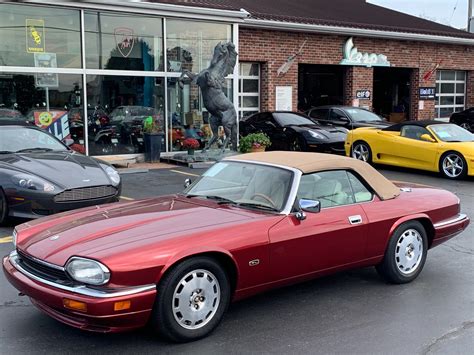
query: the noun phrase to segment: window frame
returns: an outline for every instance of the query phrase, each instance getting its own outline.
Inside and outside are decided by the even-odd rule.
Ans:
[[[453,113],[458,112],[463,112],[466,108],[467,77],[467,72],[462,70],[438,70],[436,76],[436,88],[435,109],[437,118],[441,118],[441,110],[446,109],[453,109],[449,116]],[[454,88],[454,92],[450,93],[441,93],[440,90],[443,84],[453,84]],[[441,104],[441,98],[446,98],[448,97],[453,98],[453,104]],[[447,72],[454,73],[454,79],[443,79],[443,72],[445,76]],[[457,84],[464,84],[464,92],[457,92]],[[459,97],[463,97],[463,104],[457,104],[455,99]],[[463,73],[463,78],[458,79],[459,73]]]

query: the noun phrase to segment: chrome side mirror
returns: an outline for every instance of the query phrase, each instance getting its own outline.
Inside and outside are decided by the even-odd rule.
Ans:
[[[184,183],[184,187],[187,188],[192,184],[192,183],[191,179],[187,178],[188,179],[185,179]]]
[[[300,209],[296,212],[295,217],[299,220],[305,220],[306,216],[305,212],[315,213],[319,213],[321,209],[320,201],[316,200],[302,199],[300,199],[298,203],[298,208]]]
[[[313,213],[319,213],[321,209],[320,201],[316,200],[302,199],[300,199],[299,204],[301,210]]]

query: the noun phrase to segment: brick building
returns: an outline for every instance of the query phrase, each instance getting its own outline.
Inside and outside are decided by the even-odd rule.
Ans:
[[[452,113],[474,105],[474,35],[449,27],[366,3],[362,0],[301,0],[296,3],[285,0],[159,0],[125,2],[81,1],[23,1],[0,2],[0,114],[12,116],[22,115],[54,133],[60,139],[71,137],[80,149],[91,155],[143,153],[143,140],[140,136],[140,117],[153,116],[165,132],[166,153],[181,150],[182,131],[189,125],[208,132],[209,114],[203,105],[199,89],[195,84],[176,85],[183,69],[198,72],[209,65],[214,47],[219,41],[232,41],[237,49],[239,63],[227,78],[224,91],[233,100],[240,117],[259,111],[280,109],[305,111],[311,107],[327,104],[341,104],[365,107],[393,120],[447,117]]]

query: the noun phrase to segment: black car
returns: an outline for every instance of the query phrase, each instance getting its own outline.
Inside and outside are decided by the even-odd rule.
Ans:
[[[344,127],[350,130],[361,127],[369,127],[383,128],[393,124],[387,121],[383,118],[367,110],[358,107],[344,106],[319,106],[311,109],[306,112],[311,119],[320,123],[331,124],[335,126]]]
[[[452,123],[456,124],[469,131],[473,133],[474,133],[474,107],[471,107],[461,112],[457,112],[452,114],[449,122]]]
[[[343,128],[319,124],[312,121],[302,114],[294,112],[282,111],[276,111],[274,112],[261,112],[241,119],[239,126],[240,135],[244,136],[251,133],[263,132],[269,136],[272,143],[268,150],[274,150],[310,151],[331,153],[344,154],[344,143],[348,131]]]
[[[12,125],[0,124],[0,225],[10,216],[31,219],[60,212],[83,207],[111,202],[118,201],[121,191],[121,180],[117,171],[107,164],[73,151],[52,135],[45,131],[35,127],[26,125]]]

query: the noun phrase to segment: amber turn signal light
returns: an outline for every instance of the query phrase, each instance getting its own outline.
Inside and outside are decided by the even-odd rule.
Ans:
[[[73,300],[65,298],[63,300],[63,304],[65,308],[66,308],[83,312],[87,312],[87,304],[83,302]]]
[[[129,300],[125,300],[127,301],[123,301],[115,302],[114,305],[114,311],[119,311],[123,310],[130,309],[131,305],[131,301]]]

